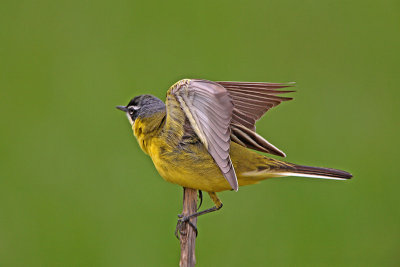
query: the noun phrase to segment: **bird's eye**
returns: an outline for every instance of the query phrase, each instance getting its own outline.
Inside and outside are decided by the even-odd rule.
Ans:
[[[131,115],[135,114],[134,113],[134,110],[130,110],[129,113]]]

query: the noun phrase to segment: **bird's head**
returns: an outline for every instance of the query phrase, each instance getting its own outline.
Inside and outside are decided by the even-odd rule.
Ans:
[[[140,95],[135,97],[129,102],[127,106],[118,106],[115,108],[125,112],[132,126],[138,117],[147,117],[152,115],[157,112],[165,110],[165,104],[161,100],[154,96],[150,95]]]

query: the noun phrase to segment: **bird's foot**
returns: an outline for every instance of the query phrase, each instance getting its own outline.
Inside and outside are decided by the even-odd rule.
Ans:
[[[192,227],[196,234],[196,238],[198,234],[198,230],[197,228],[190,220],[190,216],[183,216],[182,214],[178,214],[178,219],[175,231],[175,235],[178,240],[179,240],[179,235],[186,235],[185,226],[187,222],[191,227]]]

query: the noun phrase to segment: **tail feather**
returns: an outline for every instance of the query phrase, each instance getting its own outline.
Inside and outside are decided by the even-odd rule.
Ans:
[[[284,170],[281,169],[279,172],[275,173],[276,175],[283,176],[297,176],[301,177],[320,178],[326,179],[345,180],[352,178],[351,174],[345,171],[335,169],[319,167],[313,167],[309,166],[297,165],[293,164],[288,168]]]

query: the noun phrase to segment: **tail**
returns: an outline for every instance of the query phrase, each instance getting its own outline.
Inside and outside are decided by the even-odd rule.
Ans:
[[[283,168],[280,168],[274,172],[274,175],[281,176],[292,176],[303,177],[318,178],[338,180],[346,180],[352,178],[351,174],[345,171],[335,169],[319,167],[303,166],[301,165],[291,164]]]

